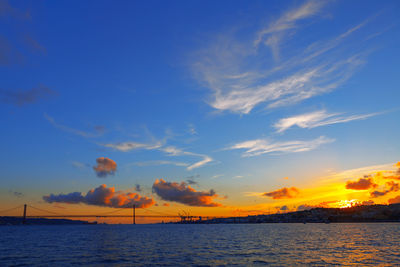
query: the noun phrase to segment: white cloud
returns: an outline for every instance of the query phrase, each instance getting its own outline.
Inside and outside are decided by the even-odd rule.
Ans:
[[[244,197],[245,196],[252,197],[264,197],[262,196],[266,193],[264,192],[243,192]]]
[[[365,119],[377,115],[378,113],[345,116],[340,113],[328,113],[324,110],[319,110],[321,111],[316,111],[312,112],[285,118],[281,119],[276,123],[274,124],[274,128],[279,132],[283,132],[292,127],[297,126],[301,128],[307,128],[309,129],[322,126],[333,124],[350,122],[351,121]]]
[[[196,135],[198,134],[194,125],[193,124],[189,124],[188,127],[188,132],[192,135]]]
[[[190,152],[184,151],[178,148],[171,146],[166,147],[162,148],[159,150],[163,151],[171,156],[184,156],[182,155],[191,156],[200,157],[203,159],[199,161],[194,163],[187,167],[187,171],[188,169],[189,171],[193,169],[198,168],[208,163],[213,161],[213,159],[207,155]]]
[[[172,156],[177,156],[185,154],[185,152],[180,149],[177,148],[172,146],[170,146],[166,147],[160,148],[160,150]]]
[[[267,102],[269,108],[273,108],[281,106],[293,104],[317,95],[331,91],[340,85],[343,81],[347,79],[353,69],[361,63],[360,61],[353,61],[349,59],[334,64],[334,65],[319,66],[305,71],[300,71],[285,78],[265,84],[251,85],[249,87],[225,92],[217,91],[215,95],[215,99],[210,105],[219,110],[229,110],[236,113],[248,114],[256,106],[261,103]]]
[[[149,144],[134,142],[123,142],[125,143],[109,144],[102,144],[103,146],[111,148],[123,152],[127,152],[133,150],[141,149],[150,150],[157,150],[165,153],[169,156],[191,156],[203,158],[201,160],[191,164],[182,162],[164,161],[163,160],[157,161],[139,162],[135,164],[139,166],[158,165],[172,164],[178,166],[185,166],[189,171],[203,166],[208,163],[213,161],[213,159],[207,155],[184,151],[183,150],[173,146],[164,146],[162,142],[157,142],[154,144]]]
[[[198,80],[205,86],[212,90],[212,95],[208,101],[209,105],[217,110],[243,114],[248,114],[257,106],[263,104],[268,108],[273,108],[295,104],[309,98],[332,91],[348,80],[361,65],[365,63],[366,52],[349,48],[360,44],[366,38],[349,39],[367,24],[370,19],[348,29],[342,33],[322,41],[318,39],[305,39],[311,36],[302,37],[307,41],[301,44],[289,42],[293,40],[285,40],[285,46],[293,56],[285,56],[281,62],[270,60],[268,52],[261,45],[269,46],[277,58],[280,49],[279,45],[289,29],[292,37],[303,24],[298,23],[304,19],[310,18],[320,11],[326,1],[308,1],[298,7],[288,11],[264,28],[246,38],[242,36],[235,37],[236,32],[232,31],[226,34],[221,34],[207,47],[196,54],[197,59],[193,64],[193,70]],[[310,38],[321,38],[318,36]]]
[[[172,161],[160,160],[157,160],[153,161],[149,161],[137,162],[133,163],[134,165],[141,166],[149,166],[166,165],[171,165],[187,167],[189,165],[188,163]]]
[[[193,169],[198,168],[208,163],[213,161],[214,160],[210,157],[206,155],[194,154],[191,155],[196,155],[202,157],[203,157],[203,159],[187,167],[188,170],[192,170]]]
[[[45,113],[44,114],[44,118],[52,125],[56,128],[57,128],[65,132],[66,132],[84,137],[90,137],[88,138],[98,137],[102,135],[102,132],[98,131],[97,130],[96,133],[87,132],[76,129],[57,123],[54,118]],[[96,126],[95,129],[96,130]]]
[[[76,161],[72,161],[71,164],[75,167],[79,169],[83,169],[85,168],[92,167],[88,164],[87,164],[80,162]]]
[[[152,150],[156,149],[161,148],[162,144],[159,142],[158,142],[154,144],[149,144],[134,142],[122,142],[124,143],[108,144],[101,144],[106,147],[107,147],[123,152],[127,152],[133,150],[139,149]]]
[[[273,22],[266,28],[259,31],[255,40],[253,44],[257,47],[262,43],[270,47],[275,59],[279,59],[279,46],[286,34],[288,30],[292,30],[298,27],[296,23],[300,21],[308,18],[318,13],[327,1],[307,1],[299,7],[292,9],[284,13],[280,18]]]
[[[246,151],[241,155],[244,157],[256,156],[269,153],[293,153],[309,151],[315,149],[321,145],[329,143],[334,142],[334,139],[327,138],[323,136],[312,140],[305,141],[299,140],[280,142],[272,142],[268,140],[264,139],[259,139],[251,140],[235,144],[227,149],[231,150],[236,149],[245,149]]]

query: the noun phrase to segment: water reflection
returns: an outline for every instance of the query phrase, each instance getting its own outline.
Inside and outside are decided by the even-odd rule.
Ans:
[[[31,265],[68,265],[72,264],[85,265],[91,264],[98,265],[110,264],[120,266],[143,265],[243,265],[330,265],[334,264],[347,265],[394,265],[400,262],[400,224],[391,223],[352,224],[264,224],[212,225],[104,225],[54,226],[6,226],[0,228],[0,265],[26,264]]]

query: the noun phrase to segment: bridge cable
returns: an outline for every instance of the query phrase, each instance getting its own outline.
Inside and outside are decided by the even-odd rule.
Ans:
[[[0,213],[7,212],[13,210],[18,209],[23,207],[23,205],[18,205],[20,206],[17,206],[13,208],[8,209],[0,211]]]
[[[171,216],[175,217],[176,215],[167,214],[165,213],[159,212],[145,208],[141,208],[147,211],[151,211],[150,212],[159,214],[165,216]]]
[[[99,214],[100,215],[104,215],[111,214],[124,210],[128,209],[126,208],[122,208],[112,211]]]
[[[46,210],[34,207],[30,205],[28,205],[29,207],[40,211],[46,212],[57,215],[62,215],[59,213],[53,212]]]

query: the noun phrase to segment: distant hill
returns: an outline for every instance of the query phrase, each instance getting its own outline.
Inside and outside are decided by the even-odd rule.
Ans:
[[[243,217],[217,218],[208,220],[194,221],[190,223],[325,223],[356,222],[400,222],[400,202],[399,204],[383,205],[373,205],[357,206],[346,208],[315,208],[308,210],[285,213],[266,215],[259,215]]]
[[[26,224],[31,225],[55,225],[76,224],[96,224],[85,221],[78,220],[60,219],[56,219],[36,218],[27,218],[26,220]],[[0,217],[0,225],[18,225],[22,224],[22,219],[23,218],[19,217],[3,216],[5,217]]]

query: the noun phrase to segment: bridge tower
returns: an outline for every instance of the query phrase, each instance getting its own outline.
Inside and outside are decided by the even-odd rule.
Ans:
[[[23,222],[21,223],[26,224],[26,214],[27,204],[24,204],[23,218]]]

